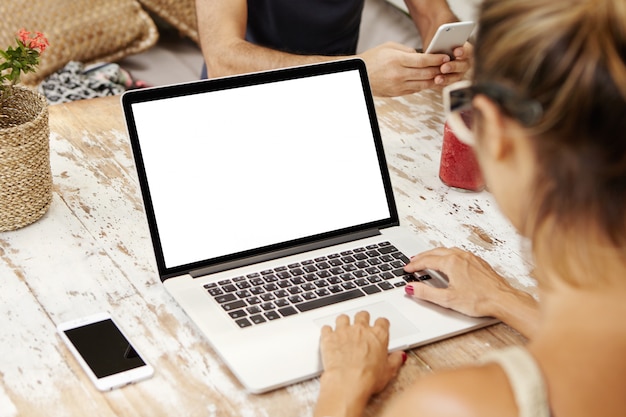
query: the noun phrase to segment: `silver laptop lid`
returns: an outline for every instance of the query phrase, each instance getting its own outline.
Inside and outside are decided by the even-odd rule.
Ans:
[[[127,92],[122,101],[160,276],[162,280],[185,273],[200,274],[240,266],[373,234],[380,228],[398,225],[398,219],[365,66],[359,58],[334,62]]]

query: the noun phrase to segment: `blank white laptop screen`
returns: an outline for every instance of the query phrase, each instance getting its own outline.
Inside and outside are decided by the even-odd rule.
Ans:
[[[383,183],[359,71],[348,71],[136,103],[131,104],[163,254],[165,266],[170,268],[241,252],[386,219],[391,215]]]

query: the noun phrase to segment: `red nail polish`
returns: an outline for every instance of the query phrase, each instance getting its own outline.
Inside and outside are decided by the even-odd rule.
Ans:
[[[407,353],[406,352],[402,352],[402,364],[403,364],[407,361],[408,357]]]
[[[414,290],[412,286],[406,285],[405,287],[405,291],[407,294],[412,296],[414,294]]]

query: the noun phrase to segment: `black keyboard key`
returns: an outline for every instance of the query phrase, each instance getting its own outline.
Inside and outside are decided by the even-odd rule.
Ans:
[[[343,281],[351,281],[355,279],[356,277],[351,273],[344,273],[346,274],[341,274],[340,277]]]
[[[225,292],[233,292],[237,291],[237,287],[234,286],[236,285],[231,284],[227,284],[222,287]]]
[[[269,311],[265,313],[264,312],[265,317],[270,320],[273,320],[281,318],[281,316],[275,311]]]
[[[359,261],[355,263],[355,267],[356,266],[361,269],[364,269],[370,266],[370,264],[366,261]]]
[[[325,288],[320,288],[314,292],[317,296],[322,297],[323,297],[330,294],[330,292]]]
[[[218,281],[218,284],[222,286],[228,284],[232,283],[230,279],[227,279],[225,280]]]
[[[303,283],[305,282],[304,278],[300,277],[295,277],[290,280],[294,285],[304,284]]]
[[[358,298],[364,296],[363,292],[358,289],[354,289],[354,290],[343,292],[329,296],[324,298],[320,298],[295,305],[297,309],[302,312],[308,311],[325,306],[352,299]]]
[[[329,264],[334,267],[337,267],[343,265],[343,262],[339,259],[333,259],[329,261]]]
[[[340,259],[345,263],[354,263],[356,261],[355,257],[351,256],[346,256]]]
[[[328,286],[328,290],[332,293],[337,293],[343,291],[343,288],[341,286],[337,285],[333,285],[329,287]]]
[[[215,297],[216,296],[220,295],[224,293],[221,289],[216,287],[217,288],[211,288],[208,290],[209,294]]]
[[[263,323],[267,321],[264,317],[259,314],[249,317],[249,319],[255,324],[259,324]]]
[[[241,328],[252,326],[252,323],[246,318],[242,318],[237,320],[236,321],[237,325]]]
[[[349,282],[345,282],[342,284],[340,285],[346,290],[348,290],[356,288],[356,286],[353,282],[347,281]]]
[[[282,308],[277,311],[284,317],[287,317],[293,315],[298,314],[298,311],[293,308],[292,306],[287,306],[289,307]]]
[[[262,287],[254,287],[250,289],[249,292],[254,295],[258,295],[264,293],[264,291]]]
[[[266,311],[275,309],[275,305],[273,303],[269,302],[267,303],[261,304],[261,308]]]
[[[237,310],[229,312],[230,317],[231,317],[234,319],[236,319],[247,316],[247,314],[245,310]]]
[[[258,297],[255,296],[251,297],[246,300],[249,305],[254,305],[259,304],[263,301]]]
[[[314,274],[317,275],[318,278],[327,278],[331,276],[332,274],[329,272],[325,270],[323,271],[319,271]]]
[[[265,282],[271,283],[277,281],[278,281],[278,277],[277,277],[273,274],[269,275],[265,275],[263,278]]]
[[[302,293],[303,291],[300,287],[296,286],[292,287],[287,289],[288,292],[293,295]]]
[[[405,255],[400,252],[395,252],[391,255],[395,258],[400,260],[401,261],[405,264],[409,262],[409,260]]]
[[[380,274],[380,277],[386,280],[388,280],[396,277],[395,276],[393,273],[387,271]]]
[[[251,285],[257,287],[262,285],[266,282],[261,278],[254,278],[250,280]]]
[[[263,293],[265,294],[261,294],[260,297],[263,301],[271,301],[275,299],[275,296],[271,293]]]
[[[242,282],[238,282],[234,285],[238,286],[236,287],[242,290],[250,288],[252,285],[247,281],[240,281]]]
[[[399,277],[403,276],[407,274],[406,271],[405,272],[403,268],[400,268],[393,270],[393,274],[397,277]]]
[[[395,288],[393,285],[388,282],[385,281],[378,284],[378,285],[381,289],[386,291],[391,289]]]
[[[384,255],[394,252],[398,251],[397,250],[394,246],[390,245],[386,246],[383,246],[378,249],[379,252]]]
[[[370,294],[370,295],[381,291],[382,290],[375,285],[371,285],[369,286],[363,287],[362,290],[368,294]]]
[[[247,310],[249,314],[257,314],[261,312],[261,310],[258,306],[254,305],[247,308],[245,309]]]
[[[314,292],[306,292],[301,295],[304,300],[309,300],[317,298],[317,297]]]
[[[222,304],[228,302],[233,301],[237,299],[235,295],[231,293],[227,294],[226,294],[215,297],[215,299],[218,303]]]
[[[236,294],[239,298],[246,298],[251,296],[252,295],[248,290],[245,290],[241,291],[237,291]]]
[[[288,296],[289,294],[287,291],[283,290],[278,290],[273,293],[275,297],[279,298],[283,298]]]
[[[278,281],[278,283],[277,283],[279,287],[285,289],[283,288],[287,288],[293,285],[291,283],[289,280],[284,280],[282,281]]]
[[[288,299],[282,298],[273,301],[276,306],[279,307],[284,307],[290,305],[289,301],[286,300]]]
[[[288,297],[288,299],[292,304],[296,304],[300,302],[304,301],[303,298],[298,295],[296,295]],[[280,300],[284,300],[286,299],[282,299]]]
[[[370,283],[367,279],[361,278],[354,281],[360,287],[369,285]]]
[[[227,311],[231,311],[233,310],[240,309],[247,306],[246,302],[242,300],[238,300],[230,303],[222,304],[222,307]]]
[[[277,273],[278,278],[281,279],[287,279],[292,277],[292,274],[288,271],[284,271]]]

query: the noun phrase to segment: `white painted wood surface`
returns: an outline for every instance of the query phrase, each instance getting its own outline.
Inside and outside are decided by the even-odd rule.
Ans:
[[[50,106],[51,160],[54,184],[54,200],[48,213],[37,223],[16,231],[0,234],[0,416],[87,416],[311,416],[318,390],[318,380],[312,380],[262,395],[248,395],[216,356],[211,347],[161,285],[155,267],[151,245],[118,98],[114,97]],[[501,215],[489,193],[461,193],[447,188],[437,177],[443,120],[439,93],[431,91],[401,98],[377,100],[377,110],[401,220],[433,245],[457,246],[479,253],[517,286],[534,291],[534,283],[528,276],[528,265],[523,259],[519,237]],[[133,341],[156,368],[154,378],[104,394],[94,388],[55,333],[55,324],[101,310],[108,310],[118,318]],[[385,405],[385,400],[418,376],[442,368],[469,363],[490,349],[525,342],[521,336],[505,325],[500,324],[413,350],[395,382],[370,402],[366,415],[377,416]]]

